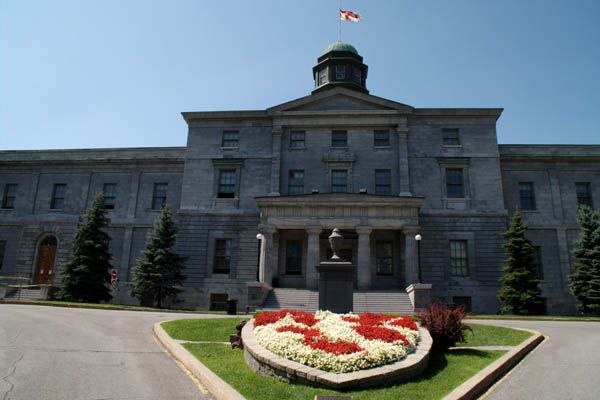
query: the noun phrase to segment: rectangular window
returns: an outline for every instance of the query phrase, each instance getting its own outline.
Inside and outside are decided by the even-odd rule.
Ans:
[[[353,68],[353,75],[352,77],[354,82],[359,83],[357,84],[362,84],[362,72],[360,68]]]
[[[215,248],[214,262],[213,269],[213,273],[220,274],[229,274],[230,270],[231,252],[231,239],[216,239]]]
[[[391,195],[391,170],[375,170],[375,193],[381,195]]]
[[[463,175],[463,169],[446,169],[446,176],[447,198],[464,198]]]
[[[288,240],[286,243],[286,275],[301,275],[302,271],[302,250],[303,242],[300,240]]]
[[[374,146],[377,147],[389,147],[390,145],[390,139],[389,130],[375,130],[374,133]]]
[[[459,136],[459,130],[458,128],[452,129],[448,128],[444,128],[443,130],[442,128],[442,141],[443,145],[451,145],[453,146],[460,145]]]
[[[2,208],[11,209],[13,209],[15,205],[16,193],[18,184],[6,184],[2,203]]]
[[[540,280],[543,280],[544,278],[542,259],[541,247],[539,246],[534,246],[533,249],[532,255],[533,259],[532,264],[533,270],[536,271]]]
[[[319,80],[319,85],[322,85],[327,82],[327,68],[324,68],[319,71],[319,76],[318,74]]]
[[[534,210],[536,209],[534,189],[534,186],[532,182],[519,182],[520,208],[522,210]]]
[[[589,182],[581,182],[576,184],[576,189],[578,205],[587,205],[593,207],[592,203],[591,190],[591,186]]]
[[[335,72],[336,80],[342,80],[346,79],[346,69],[345,65],[336,65],[335,68]]]
[[[230,148],[237,147],[238,147],[238,138],[239,134],[238,131],[224,131],[222,137],[222,147]]]
[[[52,209],[63,209],[66,190],[66,184],[55,184],[53,190],[53,192],[50,207]]]
[[[236,170],[220,170],[219,175],[218,198],[235,198],[236,174]]]
[[[213,311],[225,311],[229,308],[228,307],[227,301],[229,297],[227,293],[211,293],[210,296],[210,310]]]
[[[464,306],[467,312],[471,312],[472,310],[472,298],[469,296],[456,296],[452,297],[452,299],[453,304],[458,307],[463,306]]]
[[[393,259],[392,255],[393,251],[392,241],[376,241],[376,269],[377,275],[393,275]]]
[[[347,147],[347,131],[332,131],[332,142],[331,146],[334,147]]]
[[[0,270],[2,270],[3,261],[6,247],[6,241],[0,241]]]
[[[293,148],[304,148],[305,146],[305,132],[303,131],[292,131],[290,134],[290,147]]]
[[[347,183],[347,170],[332,170],[332,179],[331,188],[333,193],[346,193],[348,188]]]
[[[304,193],[304,170],[289,170],[288,191],[288,195],[296,195]]]
[[[453,276],[468,276],[469,273],[468,268],[467,240],[450,240],[450,257],[452,273]]]
[[[114,209],[115,205],[116,195],[116,190],[117,184],[113,183],[107,183],[103,185],[104,203],[104,208],[107,209]]]
[[[152,210],[161,210],[164,206],[166,204],[167,198],[168,187],[168,183],[154,183],[153,195],[152,200],[152,204],[151,206]]]

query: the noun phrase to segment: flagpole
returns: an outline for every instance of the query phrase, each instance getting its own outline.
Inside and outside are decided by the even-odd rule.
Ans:
[[[339,15],[342,8],[341,1],[342,0],[339,0],[339,9],[338,14],[339,32],[339,39],[338,39],[341,43],[341,25],[342,27],[341,20],[340,15]]]

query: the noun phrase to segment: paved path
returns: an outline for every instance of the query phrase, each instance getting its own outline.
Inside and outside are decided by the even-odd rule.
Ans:
[[[213,317],[188,314],[79,309],[36,306],[0,304],[0,400],[65,399],[85,399],[162,400],[166,399],[181,400],[211,399],[210,394],[204,394],[154,339],[152,332],[153,323],[173,319]]]
[[[485,400],[511,400],[518,399],[537,400],[567,400],[572,399],[583,400],[587,399],[595,400],[600,398],[600,322],[521,321],[512,320],[508,321],[468,320],[468,322],[533,329],[542,333],[549,338],[537,347],[533,352],[529,354],[519,366],[510,373],[494,388],[484,396]]]

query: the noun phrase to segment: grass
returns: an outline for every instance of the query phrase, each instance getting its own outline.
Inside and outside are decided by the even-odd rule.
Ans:
[[[584,316],[580,315],[576,316],[560,315],[562,316],[545,315],[531,316],[521,315],[503,314],[505,315],[486,314],[476,315],[472,314],[467,317],[467,319],[476,319],[480,318],[489,319],[520,319],[525,320],[532,319],[536,320],[541,319],[546,319],[550,320],[563,319],[570,320],[568,319],[583,320],[591,320],[600,321],[600,317],[592,316]]]
[[[533,335],[531,332],[524,331],[502,327],[486,325],[474,324],[466,324],[471,327],[472,332],[468,331],[465,332],[465,343],[457,343],[457,347],[466,346],[516,346]]]
[[[216,318],[214,319],[187,319],[167,322],[160,324],[163,328],[172,338],[180,340],[199,341],[229,341],[229,335],[236,333],[235,325],[245,318]]]
[[[337,391],[310,387],[302,385],[288,384],[272,378],[264,377],[255,373],[246,366],[243,356],[243,351],[237,350],[232,350],[227,346],[220,344],[194,344],[188,343],[183,346],[205,365],[248,399],[312,399],[316,394],[327,395],[340,395],[353,396],[355,400],[366,399],[392,399],[407,398],[430,399],[441,399],[455,388],[485,367],[504,354],[504,352],[461,350],[455,350],[448,353],[435,352],[431,354],[429,365],[423,376],[418,379],[401,384],[387,387],[346,392],[342,393]]]

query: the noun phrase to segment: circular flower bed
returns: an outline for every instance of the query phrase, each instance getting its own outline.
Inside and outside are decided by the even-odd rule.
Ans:
[[[371,368],[397,361],[401,359],[414,350],[419,339],[418,327],[410,316],[385,316],[380,314],[366,313],[360,315],[352,314],[337,314],[327,311],[319,311],[312,313],[284,309],[277,312],[266,312],[259,315],[254,322],[254,333],[259,344],[279,356],[319,369],[335,373],[344,373]]]

